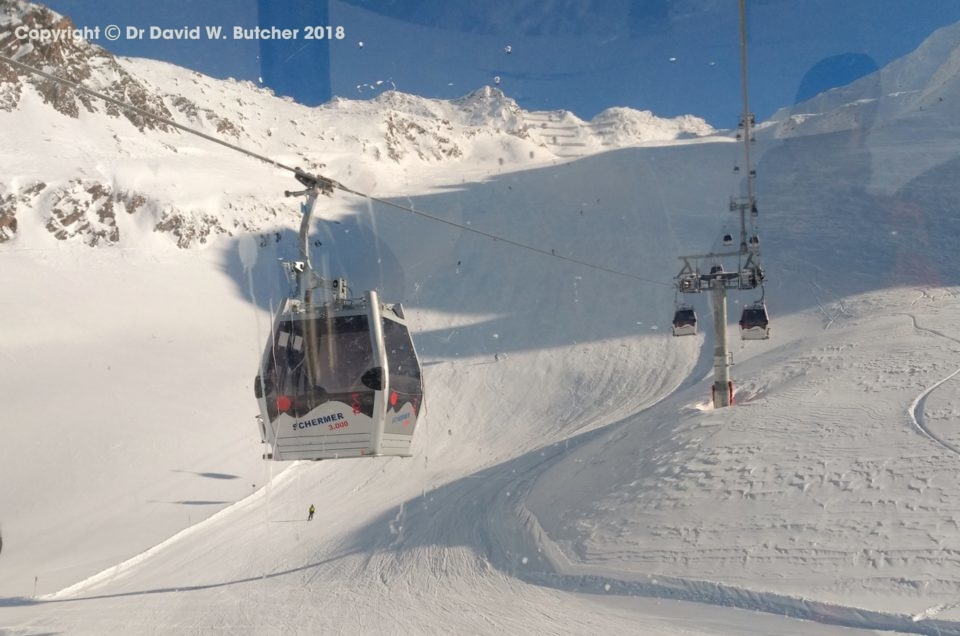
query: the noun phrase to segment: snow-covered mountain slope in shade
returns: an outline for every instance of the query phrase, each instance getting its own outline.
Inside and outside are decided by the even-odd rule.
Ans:
[[[786,107],[775,113],[768,124],[774,124],[780,137],[832,132],[866,126],[882,127],[888,123],[906,118],[926,127],[936,127],[957,124],[955,103],[960,97],[960,83],[957,78],[960,66],[960,25],[951,25],[937,30],[914,51],[881,69],[846,86],[827,91],[802,103]]]
[[[860,149],[855,155],[856,162],[870,170],[864,177],[871,194],[891,195],[912,180],[939,168],[953,160],[960,120],[957,106],[960,102],[960,23],[937,30],[913,52],[846,86],[827,91],[807,101],[780,109],[757,130],[760,138],[772,137],[789,143],[810,135],[835,134]],[[902,144],[904,136],[912,138],[910,143]]]
[[[837,626],[960,634],[955,533],[960,502],[955,473],[958,334],[952,325],[958,279],[949,202],[957,199],[957,151],[914,133],[920,114],[891,119],[866,146],[856,130],[757,141],[761,229],[774,339],[746,344],[731,339],[738,406],[718,412],[707,407],[712,346],[706,298],[694,298],[703,330],[693,339],[668,336],[678,255],[708,251],[733,224],[726,202],[739,185],[730,170],[740,151],[727,137],[676,139],[685,128],[615,111],[587,125],[557,113],[540,123],[492,89],[446,103],[390,93],[372,102],[340,102],[309,110],[246,84],[219,82],[154,61],[117,61],[179,120],[213,134],[228,119],[227,140],[457,223],[631,275],[623,277],[521,249],[339,192],[325,200],[310,243],[324,272],[404,304],[425,369],[426,415],[411,458],[274,465],[261,461],[252,385],[271,314],[283,293],[277,260],[295,256],[296,202],[280,193],[298,187],[290,175],[218,146],[99,111],[58,112],[32,83],[21,81],[15,109],[2,112],[0,218],[5,240],[0,246],[6,304],[0,360],[6,423],[0,474],[0,630],[16,633],[157,633],[226,630],[244,633],[836,633]],[[566,158],[541,136],[560,123],[571,126],[584,157]],[[731,294],[731,321],[755,295]],[[927,168],[897,164],[898,157],[926,154]],[[611,151],[598,127],[627,146]],[[649,600],[650,596],[701,602],[696,606]],[[826,626],[789,621],[773,614],[798,616]],[[743,615],[720,604],[767,613]]]

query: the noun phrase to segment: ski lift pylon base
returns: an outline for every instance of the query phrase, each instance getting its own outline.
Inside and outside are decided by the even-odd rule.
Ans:
[[[728,381],[728,405],[732,406],[734,403],[734,390],[732,381]],[[717,408],[717,402],[716,397],[717,389],[717,385],[713,384],[711,387],[711,402],[714,408]]]

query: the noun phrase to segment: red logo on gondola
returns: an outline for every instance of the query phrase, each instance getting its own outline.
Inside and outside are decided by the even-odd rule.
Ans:
[[[359,393],[351,393],[352,405],[352,411],[354,415],[362,413],[362,408],[359,402]]]

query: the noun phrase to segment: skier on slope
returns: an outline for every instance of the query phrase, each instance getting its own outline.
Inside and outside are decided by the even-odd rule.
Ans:
[[[312,521],[315,512],[315,508],[313,504],[310,505],[308,512],[309,512],[308,517],[308,521]]]

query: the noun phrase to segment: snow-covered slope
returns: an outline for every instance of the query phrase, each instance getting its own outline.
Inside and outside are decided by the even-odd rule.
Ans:
[[[937,30],[913,52],[891,63],[885,67],[846,86],[830,90],[800,104],[781,109],[770,120],[777,125],[779,135],[818,134],[861,127],[878,127],[906,118],[926,127],[957,124],[955,103],[960,97],[960,83],[956,77],[960,68],[960,25],[956,24]]]
[[[668,122],[616,109],[586,124],[564,113],[525,113],[500,92],[487,88],[451,103],[388,93],[375,100],[307,109],[245,84],[216,81],[154,61],[115,60],[177,120],[272,157],[465,225],[647,279],[619,277],[438,225],[340,193],[328,200],[316,230],[316,260],[331,274],[405,304],[424,365],[428,410],[411,459],[337,461],[279,466],[261,462],[251,384],[272,307],[282,295],[276,259],[292,255],[298,213],[281,191],[296,187],[287,173],[178,132],[150,129],[98,107],[63,113],[19,75],[14,108],[0,112],[0,210],[3,242],[5,344],[0,347],[5,433],[0,465],[0,629],[20,633],[157,633],[227,630],[244,633],[832,633],[782,619],[645,600],[645,595],[693,600],[870,628],[958,633],[956,541],[956,352],[956,260],[948,202],[957,200],[956,151],[913,133],[923,114],[891,118],[870,144],[855,130],[758,141],[762,231],[774,340],[734,346],[739,407],[716,412],[707,406],[711,337],[669,338],[677,255],[708,250],[731,221],[726,201],[739,185],[730,171],[739,150],[692,120]],[[897,166],[900,157],[927,155],[927,167]],[[26,4],[6,3],[7,16],[30,11]],[[240,260],[255,245],[256,263]]]

